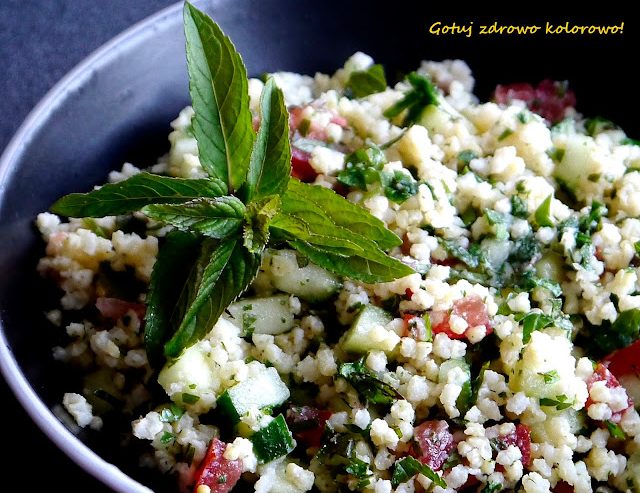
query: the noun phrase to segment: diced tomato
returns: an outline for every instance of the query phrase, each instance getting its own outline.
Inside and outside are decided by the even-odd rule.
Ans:
[[[415,314],[407,313],[403,315],[403,337],[410,337],[418,341],[422,341],[426,340],[427,336],[426,326],[420,316]]]
[[[490,324],[487,308],[485,304],[479,296],[475,295],[471,295],[459,300],[455,301],[451,313],[464,319],[468,325],[468,329],[481,325],[485,326],[487,334],[492,333],[492,328]],[[432,311],[430,316],[433,333],[445,333],[449,338],[456,339],[462,339],[466,337],[466,332],[459,334],[452,331],[449,324],[450,314],[444,311]]]
[[[427,465],[434,470],[440,470],[454,448],[454,440],[453,436],[449,430],[449,426],[447,422],[443,420],[432,420],[424,422],[414,429],[414,437],[417,444],[417,450],[412,448],[412,454],[422,463]]]
[[[559,481],[552,489],[553,493],[574,493],[575,490],[573,486],[569,485],[567,482],[563,481]]]
[[[309,447],[319,447],[320,445],[326,422],[332,415],[331,411],[319,409],[309,406],[291,406],[286,413],[286,420],[294,434],[295,439],[303,443]]]
[[[640,378],[640,340],[638,340],[629,346],[618,350],[607,356],[603,361],[603,363],[614,376],[619,379],[628,375],[634,375]]]
[[[294,146],[291,150],[291,164],[292,166],[291,175],[301,181],[308,183],[314,181],[318,174],[310,164],[310,154],[297,148]]]
[[[598,363],[592,375],[586,381],[588,391],[590,391],[595,382],[604,381],[606,387],[612,389],[622,387],[612,372],[602,363]],[[618,411],[612,412],[612,416],[609,420],[615,423],[619,423],[625,411],[631,407],[633,407],[633,402],[629,397],[626,404],[628,404],[626,408]],[[595,403],[589,395],[585,404],[585,409]]]
[[[499,436],[498,441],[500,448],[506,449],[507,447],[512,445],[518,447],[522,456],[520,460],[525,468],[531,465],[531,443],[530,430],[528,426],[522,424],[518,424],[513,432],[507,435]]]
[[[531,84],[523,83],[517,83],[505,85],[498,85],[494,92],[494,99],[497,103],[504,104],[509,104],[514,100],[519,100],[524,101],[529,109],[553,123],[560,121],[565,117],[567,109],[575,106],[576,102],[575,93],[566,87],[566,83],[547,79],[542,81],[534,88]]]
[[[205,457],[196,474],[196,481],[193,492],[197,493],[197,490],[200,485],[205,485],[209,487],[212,493],[228,493],[235,485],[241,476],[242,470],[242,462],[239,460],[229,460],[224,458],[224,454],[227,444],[214,437],[211,443]]]
[[[102,297],[98,297],[96,301],[96,307],[100,312],[102,316],[116,320],[127,314],[131,309],[140,318],[144,317],[146,309],[144,304],[127,301],[115,298]]]

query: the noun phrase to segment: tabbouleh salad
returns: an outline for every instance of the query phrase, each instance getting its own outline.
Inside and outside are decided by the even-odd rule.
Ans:
[[[267,80],[249,79],[232,44],[208,18],[187,3],[185,25],[193,107],[185,108],[172,124],[170,152],[146,171],[128,163],[109,175],[109,183],[91,193],[66,196],[36,219],[47,247],[37,269],[62,289],[61,306],[46,313],[50,321],[66,331],[67,343],[53,349],[53,356],[85,373],[84,386],[64,395],[58,414],[72,426],[99,429],[116,413],[131,418],[130,439],[150,443],[140,464],[177,476],[180,490],[204,493],[249,489],[261,493],[360,491],[375,493],[476,491],[567,492],[640,492],[640,434],[638,365],[640,361],[640,146],[612,122],[577,114],[574,94],[561,82],[497,86],[492,102],[478,103],[470,68],[462,61],[426,62],[393,87],[388,87],[383,68],[363,53],[356,53],[333,76],[274,73]]]

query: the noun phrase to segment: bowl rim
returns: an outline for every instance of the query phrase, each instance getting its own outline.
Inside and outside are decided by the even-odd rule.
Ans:
[[[31,141],[53,111],[57,109],[67,96],[86,83],[93,73],[116,58],[131,45],[153,34],[158,27],[175,23],[183,7],[183,1],[178,1],[142,19],[109,40],[82,60],[51,88],[30,112],[11,139],[0,157],[0,192],[17,167],[16,165],[27,143]],[[118,493],[152,493],[151,489],[138,482],[104,459],[86,445],[68,429],[60,421],[39,397],[25,376],[14,356],[4,332],[4,325],[0,318],[0,372],[20,404],[43,433],[63,452],[74,462],[88,473]]]

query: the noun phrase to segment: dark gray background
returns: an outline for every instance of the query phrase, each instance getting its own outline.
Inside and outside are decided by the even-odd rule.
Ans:
[[[0,150],[4,149],[12,136],[29,112],[53,85],[86,56],[117,34],[141,19],[173,3],[175,0],[0,0]],[[3,435],[3,471],[5,475],[3,492],[7,486],[7,472],[18,490],[38,484],[37,489],[52,491],[104,493],[111,491],[89,476],[62,454],[40,431],[20,407],[4,381],[0,377],[0,400],[5,431]]]

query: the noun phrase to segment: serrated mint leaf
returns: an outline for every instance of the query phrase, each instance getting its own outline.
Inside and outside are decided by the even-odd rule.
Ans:
[[[371,241],[363,252],[347,256],[342,255],[331,247],[314,245],[301,240],[289,240],[289,245],[307,257],[315,264],[333,273],[368,283],[387,282],[415,273],[413,269],[394,258],[388,256],[383,252]]]
[[[244,245],[251,253],[261,253],[264,249],[270,237],[269,227],[272,220],[278,212],[280,207],[280,198],[278,195],[265,198],[260,202],[251,202],[247,208],[246,215],[246,221],[243,235]]]
[[[171,335],[172,329],[171,319],[175,306],[179,299],[182,287],[186,282],[193,264],[197,260],[202,239],[193,234],[176,231],[172,231],[167,235],[154,265],[146,301],[146,308],[144,334],[145,349],[150,361],[160,363],[163,354],[162,347]]]
[[[140,211],[152,219],[172,225],[183,231],[192,231],[212,238],[221,239],[228,237],[241,228],[245,215],[245,206],[240,200],[232,196],[224,196],[215,198],[200,198],[181,204],[158,204],[146,206]]]
[[[341,226],[370,240],[374,241],[381,249],[386,250],[402,244],[402,240],[387,228],[382,221],[372,215],[365,209],[360,206],[350,202],[333,191],[326,188],[303,183],[295,179],[291,179],[287,190],[282,199],[282,207],[286,208],[288,203],[294,200],[305,200],[312,203],[323,211],[328,218],[336,225]]]
[[[260,126],[251,156],[244,193],[246,201],[256,200],[273,195],[281,195],[286,190],[291,171],[291,151],[289,139],[289,114],[284,103],[284,98],[281,90],[277,87],[273,78],[269,77],[266,82],[261,97],[261,113]]]
[[[100,188],[87,193],[72,193],[61,198],[51,206],[51,211],[57,214],[70,217],[102,217],[112,215],[121,215],[136,211],[149,204],[166,203],[182,203],[202,197],[218,197],[227,193],[226,185],[221,180],[188,179],[165,177],[144,172],[135,175],[122,182],[104,185]]]
[[[532,312],[526,315],[521,321],[523,328],[523,343],[527,343],[530,341],[532,333],[537,330],[540,330],[549,326],[553,325],[554,321],[552,317],[541,313]]]
[[[346,88],[350,89],[355,98],[362,98],[372,94],[386,90],[387,84],[384,69],[381,64],[374,64],[364,70],[360,70],[352,72],[346,84]]]
[[[195,115],[193,119],[193,131],[198,143],[200,162],[208,174],[227,183],[230,191],[238,190],[246,178],[254,137],[251,114],[249,108],[248,83],[246,69],[241,57],[232,43],[215,22],[205,14],[187,2],[184,7],[184,23],[190,94]]]
[[[249,252],[242,244],[241,239],[231,239],[218,241],[206,239],[205,252],[210,248],[211,252],[209,260],[200,276],[195,276],[193,282],[196,286],[195,293],[176,332],[164,347],[165,355],[170,358],[178,357],[185,348],[190,346],[205,336],[215,324],[226,307],[245,291],[256,275],[260,264],[260,255]]]

